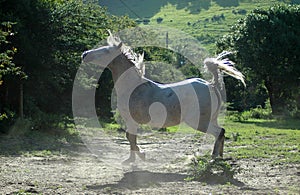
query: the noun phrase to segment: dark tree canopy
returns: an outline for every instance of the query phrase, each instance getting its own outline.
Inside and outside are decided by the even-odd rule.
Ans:
[[[84,3],[80,0],[70,0],[66,1],[56,0],[5,0],[0,2],[0,23],[3,24],[0,29],[0,59],[1,63],[0,70],[0,96],[1,100],[0,107],[0,116],[4,116],[11,112],[14,118],[18,117],[19,110],[23,108],[23,102],[19,100],[24,98],[24,113],[25,117],[39,119],[41,115],[48,119],[50,114],[71,114],[71,98],[73,82],[77,69],[81,62],[81,53],[85,50],[92,48],[107,36],[107,29],[114,31],[120,30],[129,27],[135,26],[135,23],[127,17],[118,17],[107,14],[106,10],[95,3]],[[2,117],[0,123],[7,119]],[[28,79],[22,79],[25,75]],[[9,26],[4,24],[15,24]],[[13,33],[13,36],[8,36]]]
[[[240,21],[232,28],[232,32],[222,38],[217,44],[219,50],[231,50],[236,51],[236,60],[243,68],[247,75],[248,80],[255,83],[258,81],[266,87],[273,113],[278,115],[287,109],[299,109],[300,61],[299,55],[300,53],[300,6],[292,6],[276,5],[266,10],[257,9]]]

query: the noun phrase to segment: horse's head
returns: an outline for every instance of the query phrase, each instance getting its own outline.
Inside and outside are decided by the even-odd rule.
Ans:
[[[104,46],[94,49],[83,52],[82,56],[82,61],[85,63],[89,63],[101,65],[105,66],[108,64],[115,58],[122,53],[121,46],[122,48],[122,43],[121,41],[117,41],[110,33],[110,35],[107,39],[108,46]]]

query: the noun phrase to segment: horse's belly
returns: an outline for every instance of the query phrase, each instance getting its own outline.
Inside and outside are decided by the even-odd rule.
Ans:
[[[159,128],[173,126],[179,124],[181,119],[181,115],[180,104],[170,106],[170,105],[162,103],[163,102],[154,102],[146,104],[143,102],[144,103],[139,103],[133,104],[129,107],[130,111],[130,114],[132,118],[136,123],[143,124],[147,124],[153,127],[157,127]]]
[[[173,126],[179,124],[181,120],[181,108],[179,100],[175,93],[171,91],[161,91],[161,93],[148,93],[147,95],[141,96],[140,93],[133,93],[130,98],[129,104],[130,114],[132,118],[136,123],[143,124],[147,124],[151,126],[160,128],[163,127]]]

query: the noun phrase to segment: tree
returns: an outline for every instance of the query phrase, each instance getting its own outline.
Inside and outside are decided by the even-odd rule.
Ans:
[[[258,80],[266,87],[272,109],[273,114],[280,114],[285,109],[295,108],[300,103],[295,99],[299,98],[300,60],[299,56],[300,50],[300,6],[296,6],[274,5],[267,10],[259,9],[255,10],[237,23],[232,29],[230,33],[218,41],[217,46],[219,50],[231,50],[236,51],[236,60],[243,68],[248,73],[247,77],[252,80]]]
[[[51,30],[55,37],[53,44],[55,51],[53,51],[53,59],[55,59],[53,65],[49,64],[49,68],[54,65],[54,69],[51,71],[55,79],[52,82],[59,95],[55,96],[60,98],[57,102],[64,102],[64,107],[69,113],[71,110],[71,94],[73,85],[73,81],[77,70],[81,62],[81,55],[83,51],[90,49],[98,45],[100,41],[106,39],[107,35],[108,35],[107,30],[116,31],[126,28],[135,26],[135,23],[127,17],[118,17],[109,15],[105,8],[93,3],[83,3],[79,0],[69,0],[71,1],[58,3],[53,10],[50,23]],[[110,74],[104,73],[99,81],[103,83],[97,91],[96,98],[96,103],[101,114],[110,115],[110,97],[112,92],[113,84],[112,79]],[[97,93],[101,90],[101,94]]]
[[[10,31],[1,30],[0,36],[1,48],[1,63],[0,74],[2,85],[0,85],[0,114],[2,111],[3,105],[9,103],[1,100],[9,100],[11,110],[16,114],[18,110],[15,99],[20,99],[21,91],[24,91],[24,103],[25,117],[34,119],[40,115],[44,116],[47,121],[47,114],[71,114],[72,88],[76,72],[81,62],[81,53],[86,50],[94,47],[103,39],[107,36],[107,29],[115,31],[136,25],[135,23],[127,17],[118,17],[109,15],[105,9],[94,3],[88,3],[91,1],[71,0],[66,1],[56,0],[5,0],[0,2],[0,23],[10,21],[15,24],[11,27],[15,35],[9,37]],[[20,75],[25,72],[28,77],[25,81],[15,77],[15,73]],[[7,41],[4,37],[9,38],[10,44],[2,42],[2,40]],[[107,75],[105,79],[110,83],[111,78]],[[18,53],[14,48],[18,49]],[[4,33],[9,34],[4,36]],[[110,93],[106,91],[103,93]]]
[[[18,104],[18,107],[20,116],[23,117],[23,103],[22,84],[22,80],[26,79],[26,75],[21,69],[21,68],[16,66],[13,62],[13,57],[17,50],[15,47],[13,47],[9,41],[9,37],[13,36],[12,27],[13,23],[9,22],[2,22],[0,25],[0,123],[0,132],[4,131],[11,122],[16,112],[10,110],[14,103]],[[8,97],[10,97],[11,89],[14,87],[19,87],[20,91],[16,91],[19,92],[17,103],[13,101]],[[15,85],[12,85],[11,82],[13,80],[15,81]]]

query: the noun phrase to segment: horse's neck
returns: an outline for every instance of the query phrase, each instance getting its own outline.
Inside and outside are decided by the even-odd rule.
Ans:
[[[122,54],[118,56],[108,65],[108,67],[110,70],[112,74],[113,80],[116,84],[116,82],[123,73],[131,67],[129,63],[126,59],[124,59]]]
[[[112,73],[112,75],[115,85],[115,87],[117,94],[123,94],[129,91],[133,88],[133,89],[139,85],[143,82],[143,78],[139,75],[134,64],[127,59],[127,57],[122,54],[121,54],[111,62],[112,63],[108,66]]]
[[[114,82],[118,82],[117,81],[123,74],[127,74],[127,72],[131,69],[135,69],[135,67],[132,62],[131,62],[122,54],[118,56],[108,65],[108,68],[112,71],[112,75]],[[139,76],[134,74],[133,74],[129,76],[133,76],[131,77]]]

